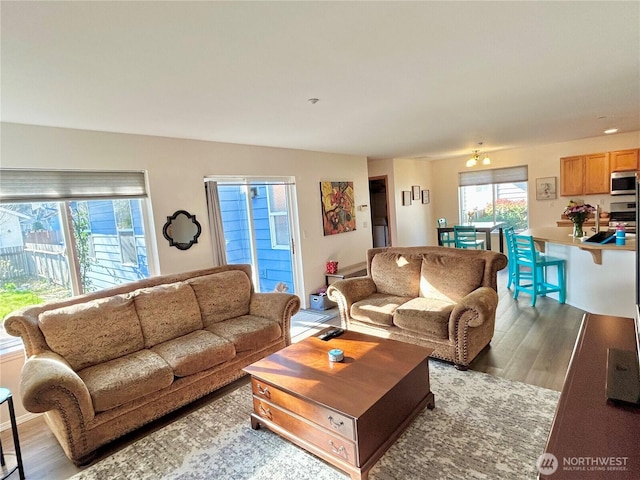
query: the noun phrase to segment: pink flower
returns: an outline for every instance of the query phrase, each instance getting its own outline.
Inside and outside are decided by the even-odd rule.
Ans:
[[[564,215],[568,218],[574,223],[582,224],[588,217],[592,213],[596,211],[595,207],[594,207],[589,204],[585,204],[579,205],[574,202],[570,202],[568,206],[564,211]]]

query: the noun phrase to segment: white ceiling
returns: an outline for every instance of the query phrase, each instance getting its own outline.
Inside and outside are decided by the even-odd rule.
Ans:
[[[640,130],[640,2],[131,2],[1,2],[1,120],[9,122],[176,137],[362,155],[374,158],[411,157],[442,158],[469,153],[482,140],[485,151],[599,136],[612,125],[624,132]],[[307,100],[313,97],[320,99],[314,106]]]

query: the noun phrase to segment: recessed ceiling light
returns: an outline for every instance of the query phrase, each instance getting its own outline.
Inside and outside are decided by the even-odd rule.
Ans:
[[[315,104],[320,100],[317,98],[309,98],[308,100],[311,104]]]
[[[612,134],[618,132],[618,129],[616,128],[611,128],[604,131],[605,134]]]

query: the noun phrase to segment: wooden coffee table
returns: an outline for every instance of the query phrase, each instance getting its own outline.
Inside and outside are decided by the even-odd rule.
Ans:
[[[428,357],[433,349],[348,331],[339,337],[326,341],[311,337],[283,349],[245,368],[251,376],[254,410],[251,416],[251,426],[255,429],[264,426],[349,474],[352,479],[366,480],[370,469],[410,423],[425,407],[434,408],[434,397],[429,385]],[[343,349],[345,360],[340,363],[329,363],[328,351],[335,348]]]

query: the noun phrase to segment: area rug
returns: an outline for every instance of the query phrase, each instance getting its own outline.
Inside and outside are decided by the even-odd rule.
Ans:
[[[436,404],[435,409],[423,411],[372,469],[369,476],[370,480],[441,479],[536,479],[536,459],[542,453],[559,396],[557,392],[472,371],[460,372],[448,364],[430,361],[431,382]],[[250,387],[245,384],[239,388],[106,458],[73,477],[77,480],[134,479],[315,480],[349,480],[347,475],[266,429],[251,430],[249,416],[252,409]]]
[[[290,329],[291,339],[303,333],[309,329],[312,328],[318,324],[323,323],[337,316],[337,314],[328,314],[306,310],[301,310],[293,316],[291,320],[291,327]]]

